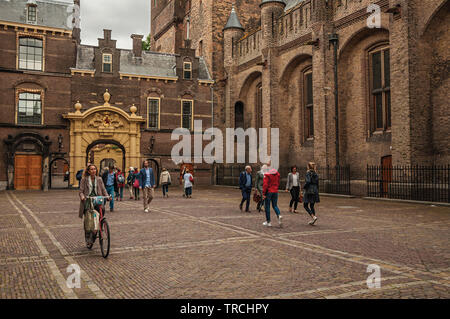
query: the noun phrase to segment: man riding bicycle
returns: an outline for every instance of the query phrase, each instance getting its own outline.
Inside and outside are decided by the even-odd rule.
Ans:
[[[82,179],[80,183],[80,189],[79,194],[80,200],[79,217],[83,219],[83,215],[89,210],[91,205],[90,200],[88,200],[89,197],[102,196],[108,197],[108,200],[112,200],[110,196],[107,192],[103,182],[102,178],[98,176],[97,167],[93,164],[89,164],[85,171]],[[91,248],[96,238],[96,232],[85,232],[85,236],[87,247]],[[98,211],[100,205],[96,204],[98,205],[94,205],[94,209]]]

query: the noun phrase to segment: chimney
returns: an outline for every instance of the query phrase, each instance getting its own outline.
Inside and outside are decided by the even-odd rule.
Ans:
[[[105,29],[103,29],[104,35],[104,37],[103,37],[105,41],[106,39],[107,43],[110,39],[111,41],[111,30]]]
[[[131,37],[133,40],[133,53],[135,57],[142,57],[142,43],[143,35],[132,34]]]

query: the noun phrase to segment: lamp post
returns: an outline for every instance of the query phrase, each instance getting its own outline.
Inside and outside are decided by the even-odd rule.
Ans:
[[[334,85],[335,107],[335,126],[336,142],[335,140],[336,148],[336,166],[339,166],[340,163],[339,158],[339,121],[338,94],[338,67],[337,52],[339,43],[339,39],[337,34],[334,31],[333,33],[329,35],[329,42],[333,45],[334,53]]]

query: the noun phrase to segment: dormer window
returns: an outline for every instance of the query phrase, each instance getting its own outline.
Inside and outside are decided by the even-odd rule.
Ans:
[[[192,78],[192,63],[190,62],[184,62],[183,65],[183,71],[184,79],[191,80]]]
[[[37,19],[37,7],[34,5],[28,5],[27,10],[27,22],[33,24],[35,24]]]
[[[112,54],[105,54],[107,53],[103,54],[102,59],[103,63],[102,64],[102,72],[112,73]]]

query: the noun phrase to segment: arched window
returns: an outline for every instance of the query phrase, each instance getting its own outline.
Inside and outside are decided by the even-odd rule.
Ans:
[[[235,128],[244,128],[244,104],[241,102],[236,102],[235,107]]]
[[[383,45],[369,51],[370,96],[370,117],[371,131],[380,131],[388,129],[391,127],[391,107],[390,84],[390,53],[388,45]]]
[[[303,71],[303,98],[304,112],[305,134],[305,138],[312,138],[314,135],[314,121],[313,98],[313,91],[312,72],[312,68],[308,68]]]
[[[39,90],[32,90],[18,89],[17,92],[17,109],[16,122],[17,124],[34,125],[42,125],[43,123],[42,108],[43,92]]]

